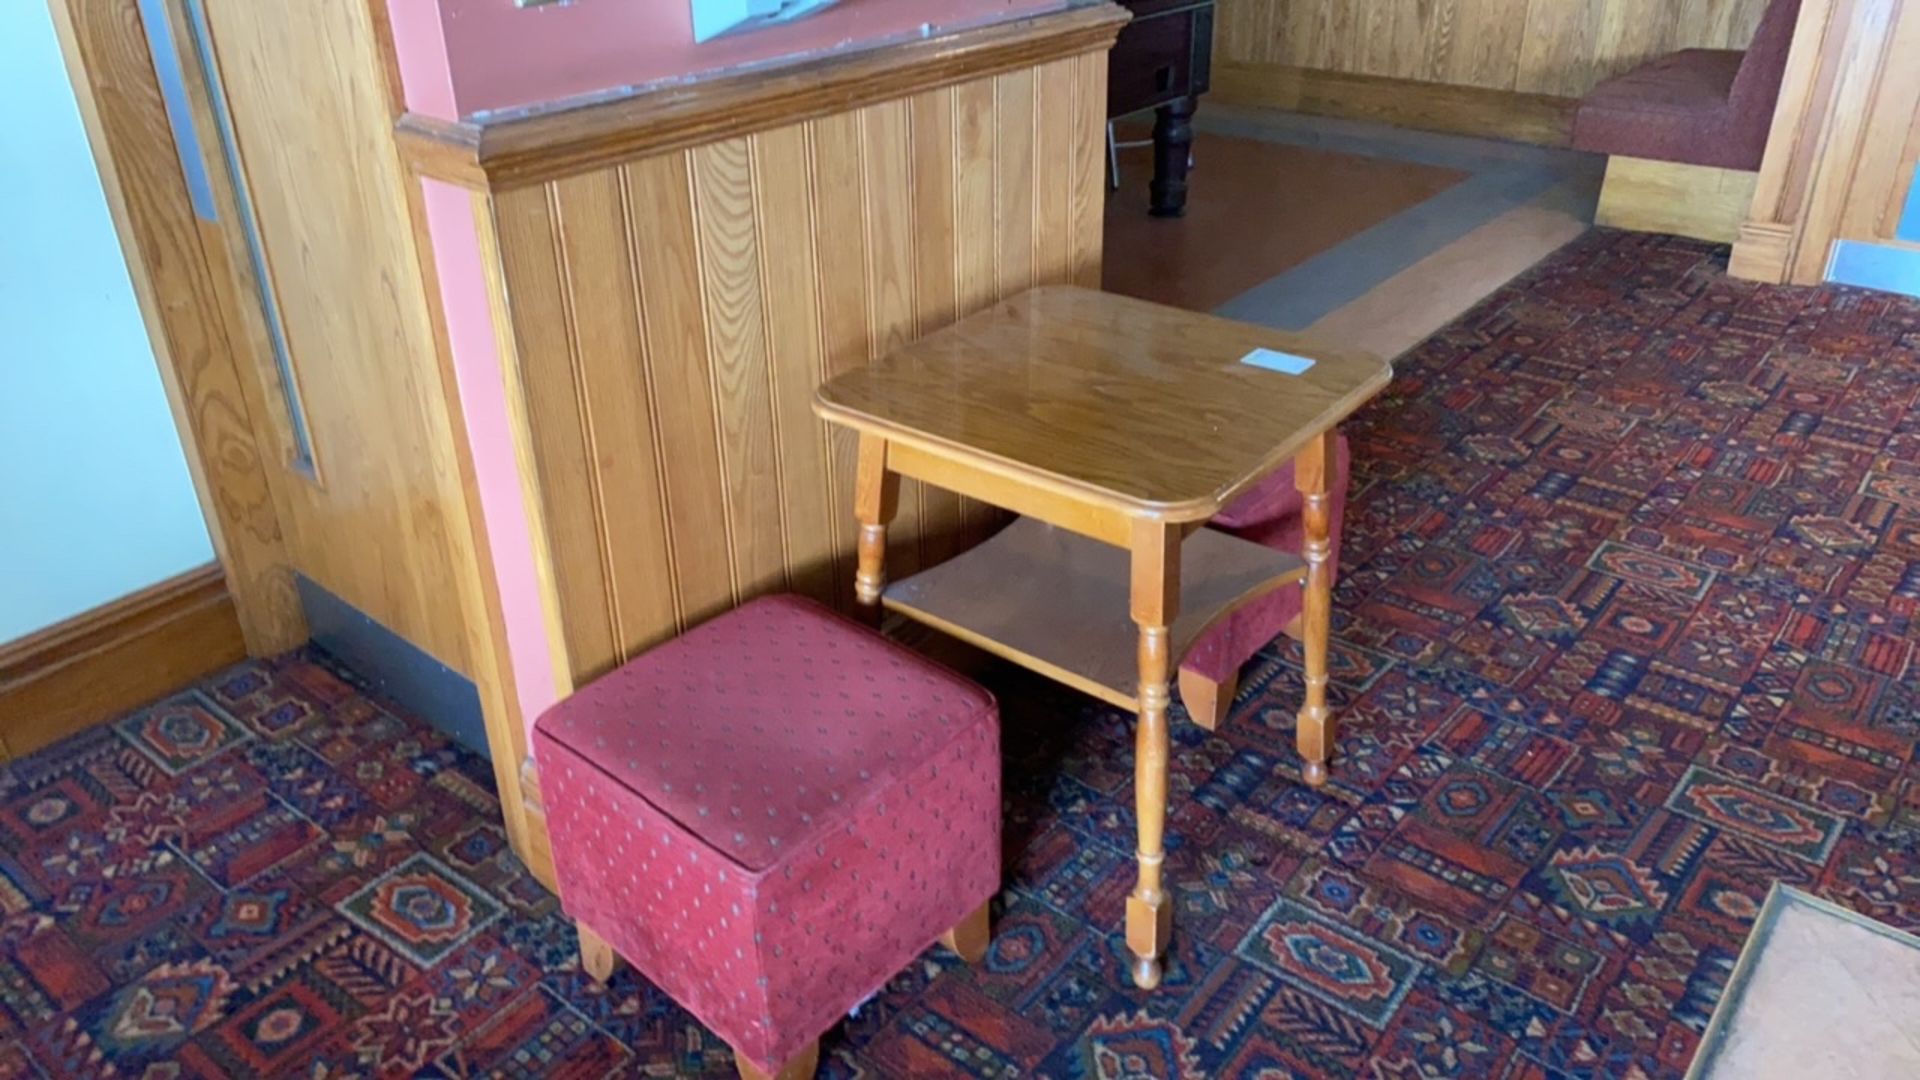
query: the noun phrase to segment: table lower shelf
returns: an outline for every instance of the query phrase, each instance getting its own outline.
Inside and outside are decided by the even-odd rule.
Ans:
[[[1130,552],[1032,519],[1020,518],[987,542],[947,562],[886,588],[884,606],[1117,706],[1136,710],[1138,631],[1130,616]],[[1307,575],[1304,559],[1213,530],[1201,528],[1183,542],[1180,612],[1169,634],[1174,666],[1209,627],[1245,604]]]

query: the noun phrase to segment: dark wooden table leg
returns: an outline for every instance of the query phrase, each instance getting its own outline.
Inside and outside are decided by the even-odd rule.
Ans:
[[[1177,217],[1185,215],[1193,133],[1191,122],[1195,109],[1194,98],[1182,97],[1158,108],[1154,134],[1155,175],[1150,185],[1150,213],[1157,217]]]

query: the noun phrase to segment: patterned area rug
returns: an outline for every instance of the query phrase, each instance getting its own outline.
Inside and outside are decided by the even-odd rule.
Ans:
[[[1356,479],[1333,659],[1343,726],[1333,784],[1320,794],[1299,785],[1291,732],[1300,686],[1293,648],[1257,660],[1222,737],[1177,724],[1170,871],[1179,899],[1176,948],[1160,993],[1131,989],[1118,930],[1131,874],[1130,721],[1123,715],[1008,673],[1007,880],[990,957],[976,969],[931,952],[829,1039],[823,1075],[1101,1078],[1673,1076],[1690,1060],[1771,882],[1784,881],[1906,930],[1920,929],[1920,676],[1915,663],[1920,566],[1920,305],[1852,290],[1759,288],[1726,279],[1722,251],[1688,242],[1598,231],[1579,241],[1405,358],[1392,391],[1354,424]],[[578,973],[571,927],[505,849],[485,765],[341,679],[314,656],[237,667],[156,706],[12,765],[0,787],[0,1075],[368,1075],[732,1076],[728,1050],[631,975],[601,991]]]

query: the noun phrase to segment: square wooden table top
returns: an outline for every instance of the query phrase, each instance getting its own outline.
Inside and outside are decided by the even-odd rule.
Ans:
[[[1128,513],[1174,522],[1208,519],[1250,485],[1289,459],[1311,437],[1338,424],[1391,380],[1391,366],[1381,358],[1312,346],[1294,335],[1077,287],[1049,286],[1013,297],[914,343],[867,367],[833,378],[817,391],[816,412],[830,421],[996,470],[1018,480],[1043,483]],[[1255,349],[1276,350],[1314,361],[1298,376],[1242,362]]]

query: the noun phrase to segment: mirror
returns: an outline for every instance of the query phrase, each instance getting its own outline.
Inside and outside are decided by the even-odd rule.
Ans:
[[[783,23],[817,12],[835,4],[839,0],[691,0],[695,42],[704,42],[721,35]]]

